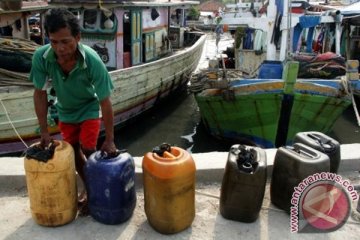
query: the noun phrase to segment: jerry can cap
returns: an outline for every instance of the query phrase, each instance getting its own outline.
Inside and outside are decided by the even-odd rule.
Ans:
[[[255,172],[258,167],[259,163],[257,157],[256,151],[252,148],[249,149],[244,145],[239,144],[236,148],[234,145],[230,150],[233,154],[237,156],[236,161],[239,170],[246,173],[251,173]]]
[[[182,153],[178,151],[174,151],[174,147],[173,149],[170,144],[166,143],[162,143],[161,145],[154,147],[152,151],[155,156],[162,158],[170,159],[174,159],[178,158],[181,154]]]
[[[98,161],[109,161],[116,160],[119,156],[120,154],[128,152],[128,150],[126,149],[120,149],[122,150],[117,149],[115,153],[111,154],[106,153],[108,152],[101,151],[97,151],[95,154],[94,159]]]
[[[47,163],[46,162],[51,159],[52,159],[55,151],[55,148],[60,144],[53,141],[51,141],[48,146],[44,147],[39,143],[33,145],[26,149],[24,154],[27,159],[33,159]]]

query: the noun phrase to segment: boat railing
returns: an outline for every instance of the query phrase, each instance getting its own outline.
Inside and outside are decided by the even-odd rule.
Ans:
[[[220,68],[216,69],[203,69],[198,72],[193,74],[190,79],[190,86],[188,87],[189,91],[194,93],[199,92],[205,89],[220,89],[224,90],[229,89],[230,84],[229,83],[234,80],[237,80],[241,78],[246,78],[246,74],[240,70],[236,69],[223,69]]]

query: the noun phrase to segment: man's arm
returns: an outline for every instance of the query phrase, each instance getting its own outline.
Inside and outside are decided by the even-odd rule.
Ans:
[[[114,154],[117,150],[115,145],[114,142],[114,118],[112,106],[110,99],[110,97],[107,97],[101,101],[100,104],[102,113],[102,117],[104,122],[105,132],[105,140],[101,148],[101,150],[106,152],[109,154]]]
[[[47,92],[44,90],[39,89],[35,89],[33,97],[35,110],[40,127],[41,139],[41,143],[42,147],[46,147],[50,144],[51,138],[47,128],[47,115],[48,109]]]

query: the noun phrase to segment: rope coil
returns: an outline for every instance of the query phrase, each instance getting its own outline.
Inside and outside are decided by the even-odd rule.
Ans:
[[[4,111],[9,123],[18,137],[27,149],[28,147],[28,146],[24,140],[22,138],[16,129],[12,121],[11,120],[7,110],[4,104],[3,103],[2,99],[0,99],[0,102],[4,110]]]

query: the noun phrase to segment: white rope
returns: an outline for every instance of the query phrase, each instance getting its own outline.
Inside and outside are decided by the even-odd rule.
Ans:
[[[201,191],[195,190],[195,194],[196,192],[197,194],[205,196],[214,198],[219,199],[221,198],[217,195],[212,194],[203,192]]]
[[[20,135],[13,124],[10,118],[6,108],[5,105],[4,105],[2,100],[0,98],[0,102],[3,108],[7,118],[14,131],[18,137],[25,146],[27,149],[28,147],[28,146],[25,142],[21,137]]]
[[[354,92],[350,85],[349,81],[351,81],[352,80],[348,80],[347,77],[345,77],[341,79],[341,82],[343,86],[345,91],[347,94],[351,94],[351,97],[353,109],[355,114],[358,126],[360,126],[360,117],[359,113],[357,109],[357,107],[354,96]]]
[[[360,125],[360,118],[357,108],[356,103],[354,98],[354,94],[350,95],[352,96],[352,103],[355,114],[357,121],[359,127]]]

